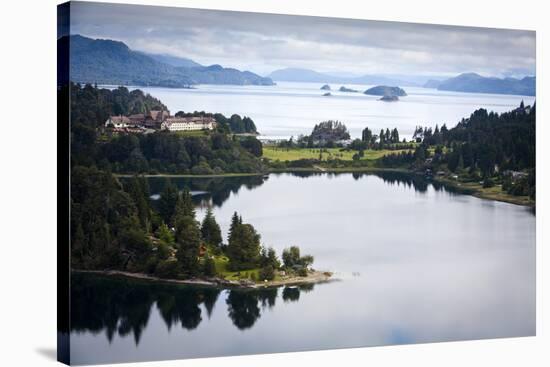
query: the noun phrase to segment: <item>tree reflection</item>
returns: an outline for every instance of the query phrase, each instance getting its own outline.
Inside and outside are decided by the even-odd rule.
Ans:
[[[261,316],[262,310],[273,308],[279,295],[279,288],[235,289],[225,291],[215,288],[205,288],[155,283],[87,274],[76,273],[72,275],[71,302],[71,332],[90,332],[96,334],[104,332],[110,343],[116,335],[123,337],[132,334],[136,345],[140,343],[140,338],[148,324],[153,306],[155,305],[162,319],[170,331],[174,326],[189,330],[196,329],[203,320],[202,311],[206,311],[207,317],[210,318],[216,306],[220,293],[226,292],[225,304],[227,308],[227,314],[234,326],[241,330],[251,329]],[[300,298],[300,293],[313,290],[313,284],[294,287],[284,287],[282,293],[283,302],[297,302]]]
[[[194,178],[184,177],[177,177],[169,179],[180,190],[187,188],[194,194],[193,199],[196,204],[200,205],[206,202],[215,206],[220,206],[230,197],[231,193],[237,194],[241,188],[253,189],[263,184],[269,178],[259,175],[257,176],[216,177],[198,177]],[[149,178],[150,190],[152,194],[157,194],[161,192],[165,183],[165,178]]]
[[[268,180],[269,176],[259,176],[215,177],[181,177],[171,178],[172,183],[176,185],[179,189],[188,188],[193,194],[193,201],[199,206],[212,205],[220,207],[228,200],[232,193],[237,194],[243,187],[250,190],[260,186]],[[462,189],[447,185],[434,180],[427,179],[422,175],[413,173],[392,171],[380,171],[376,172],[353,172],[351,175],[355,181],[368,176],[376,176],[382,179],[386,183],[392,185],[403,185],[408,188],[413,188],[416,192],[425,193],[431,185],[437,191],[444,191],[452,193],[469,193]],[[272,173],[273,176],[288,175],[305,179],[324,175],[329,179],[343,175],[349,175],[351,173],[342,172],[317,172],[297,171],[299,172],[279,173]],[[149,182],[151,193],[156,194],[160,193],[164,186],[165,178],[150,178]]]
[[[242,330],[252,327],[256,321],[260,316],[260,310],[258,306],[258,298],[255,292],[231,290],[227,299],[228,311],[228,315],[236,327]]]

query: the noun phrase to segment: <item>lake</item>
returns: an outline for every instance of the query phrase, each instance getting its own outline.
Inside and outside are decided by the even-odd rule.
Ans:
[[[199,85],[196,89],[183,89],[148,87],[138,87],[161,100],[173,114],[181,110],[188,112],[196,111],[219,112],[227,116],[234,114],[245,115],[253,118],[262,139],[276,139],[310,133],[315,124],[330,119],[339,120],[346,124],[353,138],[360,138],[362,130],[367,126],[376,134],[382,129],[397,127],[402,137],[411,137],[417,125],[434,127],[446,123],[449,128],[454,126],[463,118],[467,118],[475,109],[482,108],[501,113],[516,108],[523,99],[526,104],[533,104],[534,96],[522,96],[449,92],[417,87],[403,87],[409,95],[396,102],[379,102],[379,96],[368,96],[360,93],[373,85],[345,85],[361,92],[359,93],[338,92],[339,85],[333,83],[330,97],[323,97],[322,83],[309,83],[278,82],[274,86]]]
[[[180,188],[187,187],[194,191],[199,220],[203,217],[207,206],[211,205],[226,237],[232,212],[236,211],[262,235],[262,243],[274,247],[279,254],[286,247],[297,245],[305,252],[315,256],[315,269],[334,271],[335,281],[311,286],[256,290],[232,290],[156,284],[131,280],[74,274],[72,282],[71,356],[74,364],[106,363],[261,353],[523,336],[535,335],[535,216],[528,208],[455,193],[417,177],[400,174],[286,174],[253,177],[183,178],[173,180]],[[154,178],[150,180],[151,194],[158,194],[163,186],[163,179]]]

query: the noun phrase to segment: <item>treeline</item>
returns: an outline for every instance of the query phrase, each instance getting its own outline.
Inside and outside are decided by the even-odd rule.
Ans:
[[[64,88],[70,88],[71,102],[71,124],[82,124],[94,128],[102,126],[110,115],[146,114],[153,110],[169,110],[166,106],[158,99],[138,89],[130,91],[125,87],[121,86],[112,90],[87,84],[83,86],[77,83],[72,83]],[[227,117],[219,113],[208,113],[204,111],[187,112],[179,111],[174,116],[181,117],[190,117],[207,116],[215,119],[221,132],[230,133],[258,133],[254,121],[249,117],[242,117],[237,114]]]
[[[241,118],[241,116],[237,114],[232,114],[229,118],[220,113],[209,113],[204,111],[186,112],[182,111],[178,111],[175,115],[177,117],[211,117],[215,119],[217,124],[217,128],[220,132],[240,134],[244,133],[257,134],[257,129],[253,120],[249,117],[245,116]]]
[[[512,111],[500,114],[481,109],[475,111],[469,118],[461,120],[456,127],[449,129],[444,125],[440,128],[436,125],[435,129],[417,127],[413,137],[419,143],[414,152],[382,157],[380,163],[384,166],[396,166],[403,165],[418,169],[430,168],[436,170],[447,170],[465,179],[476,181],[482,180],[485,187],[489,187],[501,182],[503,190],[510,194],[535,198],[536,106],[525,106],[523,101],[520,106]]]
[[[280,269],[300,275],[307,275],[308,268],[313,262],[312,256],[301,256],[298,247],[292,247],[284,251],[282,266],[273,249],[261,247],[260,236],[252,225],[244,222],[236,212],[232,218],[227,245],[224,245],[221,230],[211,210],[207,211],[202,223],[198,222],[189,190],[180,192],[168,179],[156,206],[151,205],[149,188],[146,178],[136,176],[123,185],[111,174],[97,169],[78,166],[73,169],[71,183],[71,267],[78,269],[114,269],[151,274],[160,277],[178,279],[219,276],[215,259],[228,258],[228,270],[235,271],[258,269],[259,280],[272,280]]]
[[[350,135],[346,125],[339,121],[327,120],[315,125],[310,135],[300,135],[295,140],[293,136],[287,141],[282,141],[278,143],[278,147],[291,148],[307,148],[322,147],[326,148],[339,147],[343,147],[343,141],[350,139]]]
[[[77,125],[72,126],[71,153],[72,167],[79,165],[99,167],[104,170],[120,173],[151,173],[198,174],[202,175],[228,173],[259,173],[265,171],[265,167],[259,158],[262,154],[262,145],[255,137],[233,138],[225,134],[217,132],[200,136],[188,136],[165,132],[157,132],[150,134],[132,134],[116,135],[102,141],[96,130],[83,125]]]
[[[129,91],[126,87],[121,87],[111,90],[87,84],[83,86],[80,84],[72,82],[62,88],[70,88],[71,104],[71,125],[84,125],[91,128],[96,128],[103,125],[109,116],[114,115],[126,115],[143,113],[147,113],[152,110],[167,110],[167,107],[159,100],[140,90]]]
[[[119,173],[169,173],[188,174],[259,173],[264,172],[265,168],[260,159],[262,152],[262,145],[254,136],[232,137],[228,134],[234,125],[238,129],[255,129],[253,121],[248,118],[241,119],[239,115],[233,115],[229,120],[222,115],[216,115],[216,119],[222,121],[221,130],[196,136],[160,131],[149,134],[132,134],[110,135],[102,134],[99,128],[110,114],[119,114],[142,113],[149,110],[167,108],[160,101],[138,90],[130,92],[123,87],[113,90],[101,89],[88,85],[82,87],[77,84],[71,84],[71,166],[95,166],[103,170]]]

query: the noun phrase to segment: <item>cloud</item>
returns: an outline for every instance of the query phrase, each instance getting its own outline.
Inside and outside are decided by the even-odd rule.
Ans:
[[[76,2],[72,4],[71,32],[98,38],[108,38],[123,41],[133,49],[190,58],[207,65],[217,63],[242,69],[249,69],[264,74],[281,67],[302,67],[323,71],[363,73],[440,74],[453,74],[472,71],[488,75],[533,75],[535,71],[535,32],[529,31],[359,20],[220,11],[146,6]]]

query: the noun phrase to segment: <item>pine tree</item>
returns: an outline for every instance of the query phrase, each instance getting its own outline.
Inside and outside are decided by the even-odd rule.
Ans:
[[[183,274],[190,276],[196,276],[199,272],[199,263],[198,259],[200,247],[200,231],[198,227],[198,223],[191,217],[187,216],[181,216],[176,218],[176,235],[177,249],[176,258]]]
[[[207,211],[206,215],[203,220],[201,228],[202,237],[205,242],[216,247],[220,247],[222,243],[222,237],[220,228],[213,215],[211,207],[209,207]]]
[[[384,145],[385,143],[385,134],[383,129],[381,129],[379,137],[380,141],[380,145]]]
[[[235,232],[237,229],[239,225],[239,217],[236,211],[233,215],[232,217],[228,235],[228,242],[231,242],[232,238],[235,234]]]
[[[178,196],[174,210],[172,218],[172,222],[175,226],[175,219],[178,217],[186,216],[194,219],[196,215],[193,204],[191,195],[188,189],[186,187],[182,193]]]
[[[174,213],[174,209],[178,200],[178,193],[177,188],[173,185],[169,179],[166,179],[164,188],[161,194],[158,204],[158,211],[161,217],[165,223],[170,223],[171,220]]]
[[[135,175],[128,184],[127,191],[131,197],[136,206],[138,215],[139,221],[142,227],[145,231],[149,232],[151,227],[151,209],[149,203],[149,190],[148,185],[143,177],[139,178]]]
[[[230,260],[229,265],[232,270],[240,270],[249,269],[257,266],[260,259],[260,236],[255,230],[253,226],[249,224],[244,224],[241,217],[235,212],[232,218],[228,243],[226,253]]]

